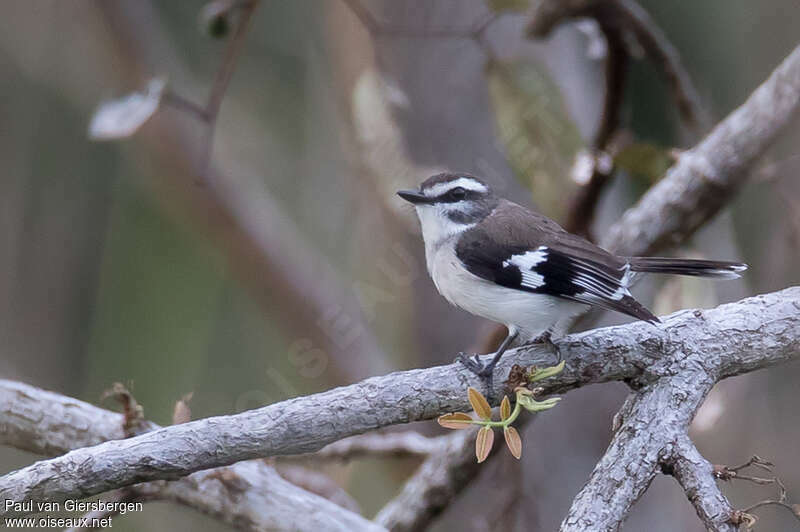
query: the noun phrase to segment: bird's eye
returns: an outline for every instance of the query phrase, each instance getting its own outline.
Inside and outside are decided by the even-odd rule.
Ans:
[[[466,197],[467,191],[462,187],[455,187],[455,188],[451,190],[449,194],[450,194],[451,198],[458,200],[463,199]]]

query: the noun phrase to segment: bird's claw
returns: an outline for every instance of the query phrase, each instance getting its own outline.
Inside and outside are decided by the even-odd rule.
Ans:
[[[531,343],[538,343],[549,349],[553,351],[557,356],[556,364],[559,364],[562,360],[562,355],[560,349],[557,344],[553,342],[552,337],[552,333],[549,329],[534,339],[533,339]]]

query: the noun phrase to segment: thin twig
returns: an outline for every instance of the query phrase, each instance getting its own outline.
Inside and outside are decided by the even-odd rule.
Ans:
[[[213,150],[213,142],[218,114],[225,94],[232,78],[238,58],[242,50],[249,23],[260,0],[247,0],[242,2],[238,10],[238,21],[234,33],[229,40],[220,66],[213,82],[205,109],[205,115],[207,123],[203,168],[202,174],[207,182],[209,177],[209,167]]]
[[[698,92],[687,71],[680,60],[680,55],[661,29],[652,19],[647,11],[633,0],[613,0],[623,18],[624,22],[635,34],[639,42],[643,47],[647,55],[664,75],[681,116],[687,125],[696,132],[702,132],[710,126],[710,117],[701,102]]]
[[[560,0],[542,0],[534,5],[526,31],[531,37],[539,38],[545,36],[559,24],[570,18],[589,17],[596,19],[601,25],[614,26],[620,30],[632,33],[643,48],[648,58],[653,61],[665,77],[682,118],[688,126],[698,132],[706,128],[710,121],[701,103],[696,89],[680,60],[678,52],[647,12],[633,0],[579,0],[568,2]]]
[[[788,492],[783,482],[776,476],[768,478],[742,474],[741,471],[747,468],[756,467],[771,473],[773,470],[774,464],[757,456],[753,456],[746,462],[738,466],[728,466],[722,465],[714,466],[714,476],[724,481],[742,480],[759,485],[775,485],[778,489],[778,497],[775,499],[766,499],[755,503],[745,508],[738,510],[739,514],[750,514],[755,510],[764,506],[773,505],[784,508],[792,512],[793,516],[800,521],[800,505],[794,504],[788,502]]]
[[[634,35],[642,45],[646,54],[665,76],[681,116],[691,128],[697,131],[707,129],[709,121],[689,75],[682,65],[677,51],[645,10],[633,0],[587,0],[572,2],[565,2],[558,0],[546,0],[534,6],[527,29],[528,36],[538,38],[546,37],[560,22],[577,17],[590,17],[596,21],[606,40],[608,47],[605,70],[605,97],[599,125],[591,146],[592,154],[601,153],[612,158],[615,153],[609,153],[615,134],[619,128],[619,116],[623,97],[627,68],[632,56],[626,37],[630,34]],[[613,171],[613,167],[604,168],[595,161],[592,168],[592,175],[571,200],[565,227],[568,231],[588,236],[598,201]]]
[[[163,93],[161,101],[163,105],[170,106],[178,110],[191,114],[204,123],[208,123],[208,116],[205,108],[189,100],[167,88]]]
[[[599,127],[592,142],[591,150],[593,159],[592,174],[587,183],[579,188],[570,201],[564,226],[567,231],[591,237],[590,230],[601,195],[613,172],[613,165],[603,165],[597,160],[597,156],[613,157],[614,154],[609,154],[613,139],[620,126],[620,118],[628,67],[630,60],[622,32],[614,25],[598,23],[607,41],[607,55],[605,59],[605,92]]]

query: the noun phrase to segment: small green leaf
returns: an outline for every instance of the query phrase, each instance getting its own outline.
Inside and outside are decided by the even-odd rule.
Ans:
[[[511,453],[515,458],[520,459],[522,451],[522,445],[521,438],[517,430],[513,426],[509,426],[504,428],[504,435],[506,443]]]
[[[476,455],[478,463],[485,461],[491,450],[494,439],[494,433],[491,427],[486,426],[479,430],[476,439]]]
[[[462,413],[453,413],[440,416],[436,421],[442,426],[449,429],[463,429],[468,428],[475,422],[468,414]]]
[[[501,403],[501,419],[504,421],[510,417],[511,413],[511,407],[510,402],[507,395],[505,395]]]
[[[584,145],[581,135],[564,102],[563,93],[543,66],[534,62],[521,60],[513,61],[491,60],[488,65],[486,73],[497,138],[516,177],[535,194],[535,199],[543,214],[555,219],[563,218],[569,203],[569,199],[578,187],[577,183],[565,178],[569,173],[576,155]],[[514,0],[503,0],[503,5]]]
[[[531,395],[518,395],[518,401],[522,407],[531,412],[536,412],[551,409],[562,399],[559,396],[542,401],[536,401]]]
[[[477,390],[469,386],[468,391],[468,399],[474,410],[481,419],[487,420],[491,420],[491,408],[485,397]]]
[[[672,151],[667,148],[653,144],[641,142],[642,143],[632,143],[624,148],[615,156],[614,161],[615,165],[620,168],[625,170],[631,174],[642,177],[649,183],[653,183],[659,180],[666,172],[675,161],[675,157]]]
[[[565,362],[563,359],[558,365],[550,367],[539,369],[534,369],[528,377],[528,381],[531,383],[539,381],[558,374],[562,372],[565,366]]]

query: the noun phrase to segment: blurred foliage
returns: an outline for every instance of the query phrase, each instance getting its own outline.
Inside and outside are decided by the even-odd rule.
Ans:
[[[508,159],[518,179],[532,191],[533,200],[542,214],[561,220],[569,193],[576,185],[569,180],[570,167],[576,155],[583,145],[580,134],[566,110],[560,92],[541,65],[529,63],[491,61],[487,69],[489,91],[496,122],[498,136],[504,147]]]
[[[663,177],[668,169],[674,162],[674,154],[667,148],[644,142],[630,144],[621,149],[614,158],[614,163],[616,167],[629,173],[638,178],[645,180],[648,185],[654,183]]]
[[[209,335],[213,333],[219,297],[223,285],[224,263],[220,254],[185,228],[178,227],[164,218],[149,198],[122,181],[118,186],[126,190],[114,205],[109,224],[108,240],[105,245],[96,304],[85,366],[86,382],[90,399],[95,399],[112,381],[131,382],[134,395],[143,398],[147,416],[160,424],[168,424],[175,399],[192,389],[202,373],[209,365]]]
[[[499,13],[505,11],[525,12],[530,6],[530,0],[488,0],[487,2],[490,10]]]

